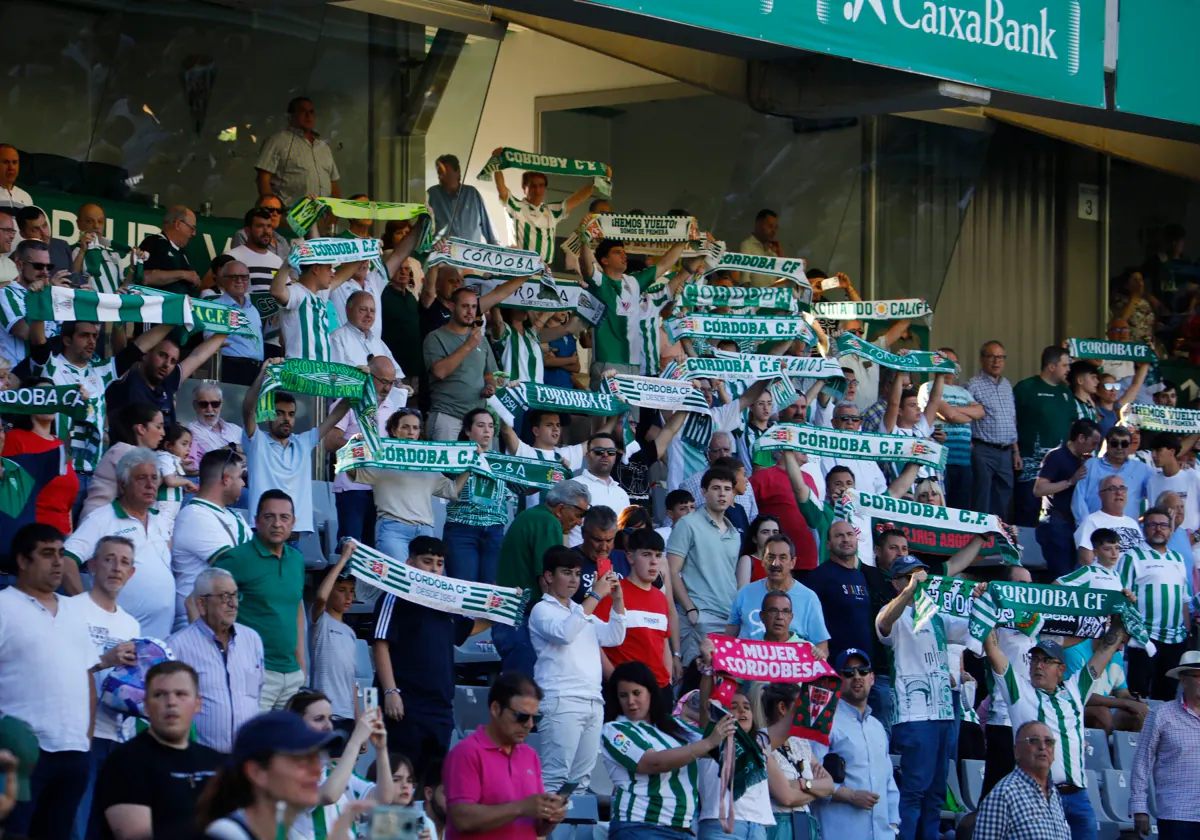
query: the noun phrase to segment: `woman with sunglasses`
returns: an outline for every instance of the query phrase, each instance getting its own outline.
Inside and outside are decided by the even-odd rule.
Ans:
[[[380,709],[376,708],[362,714],[358,719],[337,759],[331,761],[328,755],[321,754],[320,805],[297,813],[288,833],[289,840],[323,840],[326,827],[334,824],[352,802],[368,800],[381,803],[390,803],[395,794],[387,745],[386,733]],[[320,734],[334,736],[329,746],[336,751],[336,741],[345,735],[335,727],[332,706],[326,694],[314,689],[301,689],[288,703],[287,711],[300,715],[306,726]],[[376,751],[375,773],[378,783],[367,782],[353,772],[360,753],[365,752],[368,739]]]
[[[766,541],[782,532],[780,520],[775,516],[767,514],[761,514],[752,521],[743,538],[739,559],[736,566],[736,580],[739,589],[752,582],[764,579],[767,575],[762,560],[765,549]]]
[[[418,536],[432,536],[434,520],[432,501],[434,496],[451,501],[458,499],[469,476],[468,472],[461,473],[453,481],[441,473],[433,473],[361,468],[347,472],[352,481],[373,486],[377,514],[375,547],[379,551],[397,560],[406,561],[409,555],[408,545]],[[421,439],[421,413],[415,409],[403,408],[391,414],[386,423],[387,437],[416,442]]]
[[[1101,428],[1102,436],[1107,436],[1109,430],[1120,422],[1121,409],[1135,401],[1149,371],[1149,364],[1138,364],[1135,369],[1134,377],[1129,386],[1123,393],[1116,377],[1110,373],[1100,373],[1098,380],[1098,386],[1094,399],[1098,417],[1097,421]]]
[[[446,546],[446,573],[449,577],[492,584],[495,580],[500,549],[508,519],[508,504],[517,498],[506,482],[469,472],[458,498],[447,505],[443,540]],[[458,440],[474,442],[481,454],[490,451],[495,432],[494,420],[487,408],[477,408],[465,413]]]
[[[58,414],[42,415],[6,415],[5,420],[11,427],[4,439],[2,456],[7,457],[24,454],[38,454],[50,451],[64,446],[64,442],[55,435]],[[52,525],[65,535],[72,531],[71,512],[79,491],[79,480],[72,463],[72,459],[68,456],[66,472],[52,479],[37,495],[35,517],[37,522]],[[30,377],[19,383],[22,388],[53,386],[53,381],[44,377]]]
[[[736,720],[729,715],[717,723],[712,734],[703,738],[674,718],[650,668],[639,660],[618,664],[606,684],[605,724],[602,731],[602,755],[613,783],[612,814],[609,830],[609,840],[636,840],[646,838],[677,840],[690,830],[698,815],[699,760],[722,744],[735,728]]]

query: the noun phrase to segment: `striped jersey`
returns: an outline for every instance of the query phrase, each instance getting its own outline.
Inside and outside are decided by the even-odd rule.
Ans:
[[[25,318],[25,297],[28,291],[18,280],[0,289],[0,353],[14,368],[28,356],[28,344],[26,340],[18,338],[10,333],[14,326]]]
[[[554,203],[545,203],[535,206],[523,198],[518,198],[510,193],[504,207],[510,221],[510,241],[512,247],[538,252],[547,266],[553,261],[556,225],[566,214],[565,206],[562,202]]]
[[[91,278],[97,292],[104,293],[117,293],[123,282],[123,271],[121,265],[121,256],[112,246],[111,240],[100,237],[85,251],[83,264],[84,270]],[[72,250],[72,261],[76,258],[80,249],[76,245]]]
[[[329,805],[317,807],[299,814],[288,831],[287,840],[325,840],[345,807],[351,803],[365,799],[374,791],[376,785],[357,775],[352,774],[344,792],[337,801]],[[326,764],[322,769],[320,784],[323,785],[328,778],[332,765]],[[358,820],[350,826],[349,836],[355,839],[358,835]]]
[[[78,368],[61,354],[52,354],[44,365],[32,364],[32,374],[50,379],[57,385],[79,385],[86,391],[90,417],[84,421],[77,421],[65,414],[56,415],[56,435],[67,444],[76,472],[87,475],[93,473],[100,458],[104,440],[104,430],[107,424],[107,404],[105,393],[108,386],[118,378],[115,359],[110,359],[102,362],[92,361]]]
[[[510,380],[518,380],[522,382],[545,382],[544,354],[541,347],[537,330],[527,322],[522,333],[509,324],[504,322],[504,331],[500,339],[502,343],[502,351],[500,355],[500,367]]]
[[[289,291],[288,304],[278,313],[286,357],[319,361],[332,361],[330,341],[331,330],[326,295],[314,292],[298,282],[293,282],[287,287]]]
[[[457,500],[448,503],[446,509],[446,521],[450,523],[483,527],[509,524],[508,507],[510,499],[515,501],[515,496],[506,482],[475,473],[470,473]]]
[[[1078,568],[1072,572],[1057,579],[1056,583],[1061,585],[1078,588],[1080,587],[1113,591],[1119,591],[1124,588],[1120,578],[1117,573],[1120,566],[1119,562],[1112,570],[1106,568],[1098,562]]]
[[[662,323],[661,310],[672,300],[667,284],[658,284],[647,290],[640,298],[638,314],[638,338],[641,343],[641,373],[646,376],[657,377],[659,373],[660,349],[660,336]]]
[[[1186,565],[1180,554],[1174,551],[1157,552],[1147,546],[1126,551],[1118,562],[1117,569],[1122,585],[1132,591],[1137,599],[1137,607],[1144,620],[1149,637],[1154,641],[1166,644],[1183,643],[1188,633],[1184,610],[1189,594]]]
[[[1008,704],[1010,721],[1014,734],[1025,722],[1036,720],[1045,724],[1057,738],[1054,762],[1051,769],[1051,781],[1055,784],[1069,784],[1086,788],[1084,733],[1084,705],[1094,689],[1094,679],[1088,666],[1065,680],[1053,694],[1034,688],[1026,674],[1017,673],[1011,661],[1003,676],[997,679],[997,685]]]
[[[613,782],[612,819],[626,822],[646,823],[684,830],[689,829],[697,816],[698,802],[698,765],[695,761],[681,768],[664,773],[648,774],[637,772],[637,764],[645,752],[669,750],[699,739],[699,733],[685,728],[686,740],[679,740],[666,734],[647,721],[634,722],[622,715],[615,720],[605,724],[602,730],[603,757]]]

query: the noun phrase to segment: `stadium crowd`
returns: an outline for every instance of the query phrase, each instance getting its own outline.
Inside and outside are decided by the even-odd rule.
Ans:
[[[0,211],[0,349],[6,369],[0,463],[0,817],[5,835],[50,840],[177,838],[322,840],[358,836],[373,805],[417,805],[423,840],[565,838],[573,799],[612,783],[604,821],[613,840],[771,840],[937,838],[1092,840],[1120,828],[1173,840],[1200,832],[1200,676],[1194,547],[1200,538],[1199,422],[1151,363],[1047,345],[1037,371],[1013,384],[1003,337],[975,349],[920,351],[917,332],[932,312],[882,317],[845,274],[790,268],[770,209],[735,249],[704,235],[595,236],[645,214],[618,216],[590,182],[560,202],[546,201],[547,173],[531,167],[510,187],[502,164],[491,174],[511,226],[504,248],[454,156],[439,157],[426,211],[388,217],[363,194],[341,203],[338,170],[307,98],[289,104],[289,129],[265,140],[244,228],[211,266],[190,264],[185,248],[197,231],[194,210],[176,205],[132,256],[105,236],[105,208],[82,206],[76,247],[52,236],[45,212],[16,187],[18,154]],[[1105,340],[1110,347],[1155,346],[1169,330],[1160,272],[1124,278]],[[456,652],[489,637],[498,661],[472,731],[458,715]],[[580,276],[471,272],[464,243],[546,266],[563,261]],[[179,298],[238,312],[245,330],[189,330],[163,314]],[[1120,738],[1132,738],[1123,813],[1095,788]],[[363,373],[361,398],[309,387],[294,362]],[[737,679],[735,661],[803,663],[797,678]],[[980,608],[1025,594],[1054,611],[996,612],[980,631]],[[309,199],[326,208],[305,239],[289,226],[289,210]],[[88,304],[134,285],[161,308]],[[778,332],[721,335],[705,316],[730,324],[779,323]],[[981,784],[965,805],[959,766],[980,767]],[[578,233],[559,223],[585,201],[590,211]],[[446,470],[417,467],[416,453],[449,457]],[[956,578],[965,608],[938,599]],[[361,676],[360,639],[370,644],[370,679]]]

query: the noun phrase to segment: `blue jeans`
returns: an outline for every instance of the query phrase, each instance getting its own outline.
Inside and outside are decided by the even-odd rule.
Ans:
[[[79,491],[75,502],[72,508],[72,522],[78,525],[80,518],[79,514],[87,497],[92,479],[92,474],[77,473],[77,477],[79,481]]]
[[[874,684],[869,693],[868,702],[872,715],[882,723],[890,739],[892,729],[892,722],[894,699],[890,676],[876,673]]]
[[[699,822],[698,840],[766,840],[766,826],[756,823],[735,820],[732,833],[728,834],[724,832],[719,819],[704,819]]]
[[[526,620],[519,628],[495,623],[492,629],[492,637],[497,653],[502,658],[502,671],[519,671],[533,678],[537,656],[532,644]]]
[[[613,820],[609,825],[608,836],[609,840],[685,840],[691,836],[689,832],[676,830],[663,826],[641,822],[627,822]]]
[[[946,798],[949,748],[954,721],[899,722],[892,727],[891,751],[901,756],[900,805],[900,840],[937,840],[941,811]]]
[[[347,536],[370,547],[374,547],[376,526],[376,507],[372,490],[344,490],[333,494],[338,518],[338,531],[337,535],[339,542]]]
[[[497,571],[499,553],[504,534],[504,525],[478,526],[447,522],[444,528],[443,540],[446,550],[446,576],[463,580],[494,584]]]
[[[90,752],[90,765],[91,771],[86,790],[79,806],[72,835],[72,840],[97,840],[101,837],[100,821],[104,818],[102,814],[97,814],[94,819],[89,819],[96,781],[101,768],[108,757],[119,745],[118,741],[93,737]]]
[[[1097,840],[1098,834],[1098,828],[1097,819],[1086,790],[1068,795],[1060,795],[1064,812],[1071,831],[1072,840]]]
[[[1050,516],[1038,524],[1035,535],[1042,552],[1051,578],[1056,579],[1071,572],[1075,567],[1077,558],[1073,523],[1059,516]]]
[[[411,525],[391,519],[381,517],[377,520],[375,532],[375,548],[382,553],[402,562],[406,562],[409,556],[409,545],[417,536],[432,536],[433,532],[432,526],[424,525]]]

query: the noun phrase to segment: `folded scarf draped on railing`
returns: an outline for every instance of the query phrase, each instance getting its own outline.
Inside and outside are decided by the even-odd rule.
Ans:
[[[1104,634],[1108,617],[1118,615],[1134,643],[1145,648],[1153,656],[1153,648],[1142,619],[1136,608],[1121,591],[999,581],[990,582],[981,598],[972,597],[975,582],[941,576],[930,576],[918,585],[914,601],[914,627],[918,630],[936,614],[968,619],[970,638],[965,645],[977,655],[982,655],[984,639],[997,626],[1009,627],[1030,636],[1041,634],[1065,635],[1095,639]]]
[[[672,379],[620,374],[613,377],[608,377],[605,381],[610,393],[629,406],[642,407],[665,411],[685,411],[705,413],[710,412],[708,402],[703,392],[689,384],[676,381]]]
[[[598,324],[603,317],[606,307],[595,295],[577,283],[558,281],[551,287],[537,280],[529,280],[521,285],[507,298],[498,304],[502,308],[544,312],[571,311],[593,325]],[[507,280],[472,276],[463,283],[466,287],[475,289],[478,295],[483,296],[503,284]]]
[[[341,238],[329,237],[306,240],[293,246],[288,259],[289,264],[295,268],[310,265],[337,265],[353,262],[380,260],[380,240],[372,238]]]
[[[1125,406],[1121,413],[1122,423],[1146,431],[1171,432],[1183,435],[1200,434],[1200,410],[1134,403]]]
[[[101,293],[65,287],[53,286],[25,295],[26,317],[30,320],[53,321],[81,321],[105,323],[135,323],[176,325],[191,328],[195,327],[216,333],[226,334],[236,332],[245,335],[254,335],[241,312],[225,305],[196,300],[187,296],[139,286],[132,287],[137,293],[121,294]]]
[[[666,320],[663,325],[670,341],[675,342],[683,338],[704,338],[712,340],[747,340],[765,342],[773,341],[800,340],[811,346],[816,343],[817,337],[811,327],[800,317],[780,317],[744,315],[740,316],[728,315],[693,314],[688,316]]]
[[[854,301],[820,302],[814,305],[813,310],[817,317],[830,320],[884,321],[919,318],[933,315],[933,310],[924,299],[899,299],[872,301]]]
[[[493,155],[487,162],[477,177],[479,181],[489,182],[493,180],[494,173],[499,170],[513,168],[529,171],[568,176],[592,177],[595,188],[604,196],[611,196],[611,182],[609,178],[607,165],[598,161],[575,159],[522,151],[504,146],[500,155]]]
[[[1137,363],[1152,363],[1158,360],[1152,346],[1142,343],[1114,341],[1103,339],[1086,339],[1070,338],[1067,344],[1067,351],[1071,357],[1075,359],[1110,361],[1129,361]]]
[[[408,602],[421,605],[441,612],[452,613],[512,626],[520,625],[530,592],[514,588],[501,587],[428,573],[356,542],[347,567],[356,578]]]
[[[936,352],[926,351],[904,351],[893,353],[868,342],[850,333],[844,333],[836,339],[836,350],[838,355],[853,355],[865,358],[889,369],[913,372],[942,373],[955,373],[958,365],[952,360]]]
[[[750,287],[702,285],[697,283],[689,283],[684,286],[680,294],[679,303],[684,306],[693,307],[723,307],[783,310],[795,314],[799,308],[799,302],[793,288],[788,286]]]
[[[630,406],[609,393],[581,391],[528,382],[519,382],[513,385],[498,389],[494,395],[488,399],[488,405],[511,427],[517,413],[529,410],[551,411],[598,416],[616,416],[631,410]]]
[[[305,234],[323,212],[329,211],[333,216],[344,219],[368,219],[380,221],[403,221],[425,216],[432,217],[432,212],[427,205],[406,203],[380,202],[323,197],[303,197],[288,211],[287,220],[292,230],[299,235]],[[422,251],[428,249],[430,243],[424,243],[416,249]],[[432,225],[427,225],[426,238],[432,235]]]
[[[856,513],[874,519],[877,525],[889,525],[914,534],[914,543],[909,548],[941,555],[953,554],[974,536],[983,536],[987,545],[991,536],[994,547],[979,553],[997,556],[1008,565],[1018,565],[1020,561],[1020,549],[1012,529],[993,514],[933,505],[855,490],[848,490],[842,500],[834,502],[835,512]],[[963,540],[962,535],[970,535]]]
[[[77,421],[82,421],[88,418],[90,409],[79,385],[56,385],[9,389],[0,391],[0,414],[42,415],[49,414],[63,414]]]
[[[825,457],[881,462],[917,463],[939,470],[944,468],[947,454],[945,447],[932,440],[883,433],[853,432],[792,423],[776,423],[757,439],[756,450],[792,450]],[[891,497],[878,496],[874,499],[891,499]]]

